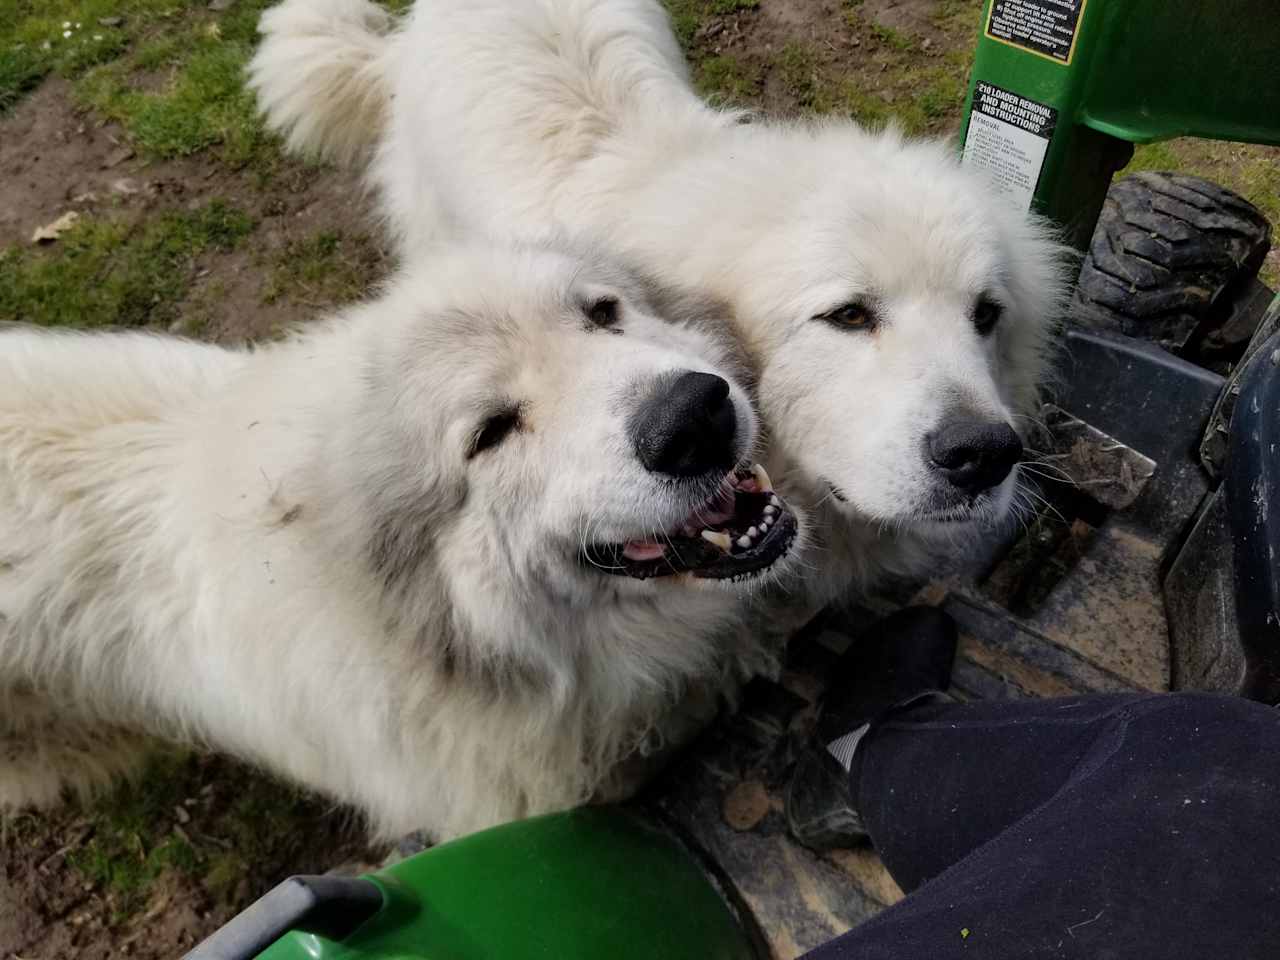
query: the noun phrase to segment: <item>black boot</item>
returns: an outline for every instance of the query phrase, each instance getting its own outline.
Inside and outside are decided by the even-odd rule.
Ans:
[[[889,711],[928,694],[939,696],[949,686],[957,639],[956,625],[947,614],[929,606],[903,609],[873,625],[855,639],[835,665],[821,706],[814,739],[799,759],[787,792],[786,813],[790,831],[801,844],[817,849],[854,845],[866,838],[866,832],[850,792],[849,768],[854,750],[867,725]]]

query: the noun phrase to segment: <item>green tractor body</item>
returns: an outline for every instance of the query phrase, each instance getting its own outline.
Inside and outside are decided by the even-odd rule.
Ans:
[[[282,884],[188,956],[204,960],[252,957],[270,960],[591,960],[752,960],[752,944],[718,891],[694,860],[665,833],[622,810],[599,807],[535,818],[477,833],[425,851],[360,879],[295,878]]]

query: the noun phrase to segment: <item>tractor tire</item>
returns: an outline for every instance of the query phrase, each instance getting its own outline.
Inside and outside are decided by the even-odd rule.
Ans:
[[[1118,180],[1110,189],[1084,261],[1071,306],[1071,321],[1088,329],[1111,331],[1154,342],[1192,361],[1204,363],[1203,347],[1224,339],[1241,339],[1241,351],[1251,331],[1222,330],[1247,294],[1270,247],[1270,225],[1259,210],[1235,193],[1201,178],[1177,173],[1143,172]]]

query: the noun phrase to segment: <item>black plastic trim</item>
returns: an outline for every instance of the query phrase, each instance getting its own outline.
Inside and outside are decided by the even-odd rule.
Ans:
[[[1234,581],[1237,618],[1246,661],[1243,695],[1272,704],[1280,700],[1280,564],[1274,554],[1280,549],[1280,334],[1273,335],[1262,345],[1240,385],[1240,393],[1232,415],[1227,463],[1223,483],[1234,544]]]

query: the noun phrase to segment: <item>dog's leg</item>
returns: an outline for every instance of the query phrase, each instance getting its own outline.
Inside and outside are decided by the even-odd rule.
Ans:
[[[144,760],[150,743],[145,737],[123,729],[89,721],[63,711],[49,701],[31,693],[10,691],[0,693],[0,778],[0,811],[53,806],[68,792],[82,797],[91,795],[119,779],[136,773]]]

